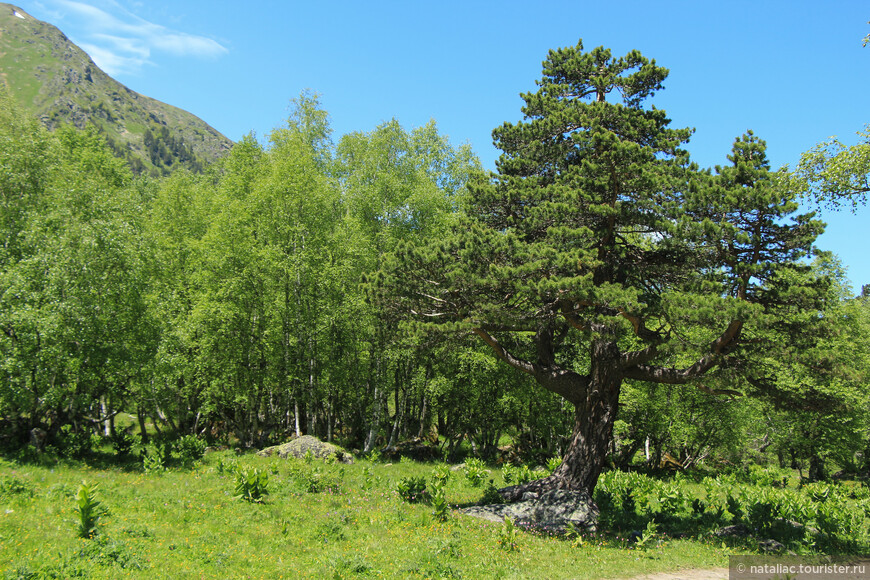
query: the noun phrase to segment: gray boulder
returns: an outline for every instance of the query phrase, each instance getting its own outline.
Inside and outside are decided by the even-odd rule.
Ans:
[[[280,458],[284,459],[291,457],[303,458],[310,452],[313,457],[320,459],[325,459],[333,457],[339,462],[350,464],[354,462],[352,455],[339,446],[329,443],[321,441],[317,438],[309,435],[305,435],[292,440],[283,444],[266,448],[258,452],[257,455],[265,457],[276,455]]]
[[[734,524],[736,525],[731,525],[718,529],[712,533],[717,537],[748,537],[753,533],[745,524]]]
[[[460,509],[461,513],[491,521],[500,522],[509,517],[520,527],[556,533],[564,532],[571,525],[580,530],[595,531],[599,516],[599,510],[590,497],[584,492],[561,490],[552,490],[540,494],[532,493],[525,494],[520,502],[508,504],[497,504],[476,506]]]
[[[782,554],[787,553],[794,556],[794,552],[787,551],[783,544],[773,539],[768,539],[759,542],[759,549],[762,553],[771,554]]]

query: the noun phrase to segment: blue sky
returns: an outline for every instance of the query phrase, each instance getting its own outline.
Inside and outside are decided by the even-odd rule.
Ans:
[[[706,167],[724,163],[734,138],[751,129],[766,142],[773,167],[795,163],[802,152],[834,135],[849,145],[870,121],[870,46],[862,48],[862,38],[870,32],[870,5],[864,0],[657,1],[487,2],[473,0],[428,2],[291,1],[155,0],[18,0],[18,6],[35,17],[53,23],[90,54],[104,70],[134,90],[192,112],[235,141],[252,131],[262,138],[285,121],[290,101],[307,88],[319,93],[337,136],[353,131],[367,131],[394,117],[409,129],[434,119],[455,144],[468,142],[489,169],[498,155],[491,142],[492,128],[520,118],[520,93],[534,89],[547,49],[584,43],[587,48],[604,45],[619,55],[635,48],[672,72],[653,104],[668,111],[674,125],[697,129],[688,148],[697,162]],[[856,214],[824,212],[828,228],[818,245],[839,254],[857,290],[870,280],[870,254],[867,250],[870,213],[864,208]]]

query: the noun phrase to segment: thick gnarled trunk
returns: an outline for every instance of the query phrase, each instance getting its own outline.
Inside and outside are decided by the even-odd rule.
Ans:
[[[614,342],[596,341],[592,347],[592,368],[589,376],[576,376],[574,389],[578,396],[571,399],[576,407],[571,441],[560,466],[548,477],[524,484],[505,488],[499,492],[507,502],[519,501],[525,493],[534,492],[539,493],[555,489],[561,489],[586,492],[591,497],[610,448],[613,426],[616,416],[622,377],[619,350]],[[564,374],[560,380],[565,381]]]

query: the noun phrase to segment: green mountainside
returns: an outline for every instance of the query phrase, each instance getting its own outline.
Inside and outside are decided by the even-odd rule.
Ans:
[[[0,3],[0,76],[20,105],[36,114],[50,129],[68,122],[81,129],[91,124],[104,134],[118,156],[127,160],[133,170],[140,173],[165,174],[177,167],[184,166],[194,171],[223,155],[232,145],[231,141],[200,119],[190,113],[137,93],[111,78],[94,63],[88,55],[73,43],[58,28],[34,18],[15,6]]]

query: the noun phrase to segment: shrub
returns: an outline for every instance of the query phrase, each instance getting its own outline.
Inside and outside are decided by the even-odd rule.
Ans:
[[[503,465],[502,472],[503,478],[506,484],[511,484],[520,485],[531,481],[533,477],[532,472],[527,465],[515,466],[509,464]]]
[[[744,517],[744,511],[739,496],[735,496],[733,492],[729,491],[726,496],[726,506],[727,510],[732,516],[732,522],[737,523]]]
[[[267,471],[262,471],[256,468],[239,469],[236,474],[235,499],[243,499],[250,502],[259,503],[263,502],[263,496],[268,495],[268,483],[269,477]]]
[[[441,462],[440,464],[436,465],[432,473],[433,487],[445,487],[450,477],[450,469],[448,465]]]
[[[646,550],[654,544],[658,542],[659,538],[658,527],[653,521],[649,521],[645,529],[637,540],[636,543],[637,549]]]
[[[565,533],[565,538],[570,541],[573,547],[580,548],[585,545],[583,534],[586,531],[581,527],[576,526],[573,522],[568,522]]]
[[[611,471],[602,475],[594,492],[594,498],[602,512],[602,520],[604,524],[619,527],[635,528],[640,523],[647,519],[639,515],[649,516],[653,503],[661,504],[657,496],[656,482],[643,474]],[[665,498],[665,502],[671,501]]]
[[[687,503],[687,499],[684,494],[684,486],[677,483],[664,483],[658,482],[649,492],[646,499],[649,506],[649,501],[654,497],[658,501],[660,511],[665,514],[676,515],[683,511]]]
[[[553,457],[547,460],[547,469],[551,474],[561,465],[562,461],[562,457]]]
[[[411,477],[404,478],[397,483],[396,488],[399,495],[405,502],[412,503],[416,503],[429,500],[429,494],[426,488],[426,481],[424,477]]]
[[[166,433],[162,433],[153,437],[152,443],[143,448],[141,454],[143,464],[143,468],[146,473],[160,472],[170,465],[172,458],[172,450],[174,446],[174,442]]]
[[[748,483],[763,487],[778,487],[782,488],[787,487],[788,479],[790,475],[789,471],[774,467],[764,467],[757,465],[751,465],[748,469],[746,476]]]
[[[343,470],[339,471],[338,475],[330,471],[325,471],[317,467],[310,469],[305,469],[297,473],[296,479],[301,482],[306,492],[311,493],[320,493],[328,490],[337,491],[340,486]]]
[[[466,461],[464,471],[466,480],[474,487],[480,487],[488,474],[483,461],[477,458],[470,458]]]
[[[84,431],[78,431],[74,430],[72,425],[67,424],[62,426],[58,437],[58,450],[62,457],[74,459],[82,459],[88,456],[92,451],[92,439],[90,434]]]
[[[380,476],[375,476],[373,471],[371,467],[367,466],[363,468],[363,482],[362,489],[365,491],[371,490],[375,485],[379,484],[381,479]]]
[[[503,497],[499,494],[498,489],[495,485],[493,480],[490,479],[486,488],[485,489],[481,500],[483,504],[499,504],[504,502]]]
[[[134,447],[140,443],[140,438],[138,435],[134,435],[125,430],[119,430],[114,432],[110,438],[114,453],[120,457],[125,457],[130,455]]]
[[[207,446],[206,442],[193,435],[186,435],[175,441],[174,446],[175,450],[178,454],[181,461],[185,463],[191,463],[200,459],[204,456],[205,450]]]
[[[505,517],[502,528],[499,531],[497,543],[501,549],[511,552],[518,549],[517,538],[517,529],[513,520],[509,517]]]
[[[152,446],[148,446],[142,450],[142,455],[143,471],[147,474],[158,473],[165,470],[165,464],[164,457],[159,448]]]
[[[216,467],[218,474],[229,473],[235,473],[238,469],[238,461],[234,458],[227,458],[226,460],[221,455],[217,459],[217,463]]]

